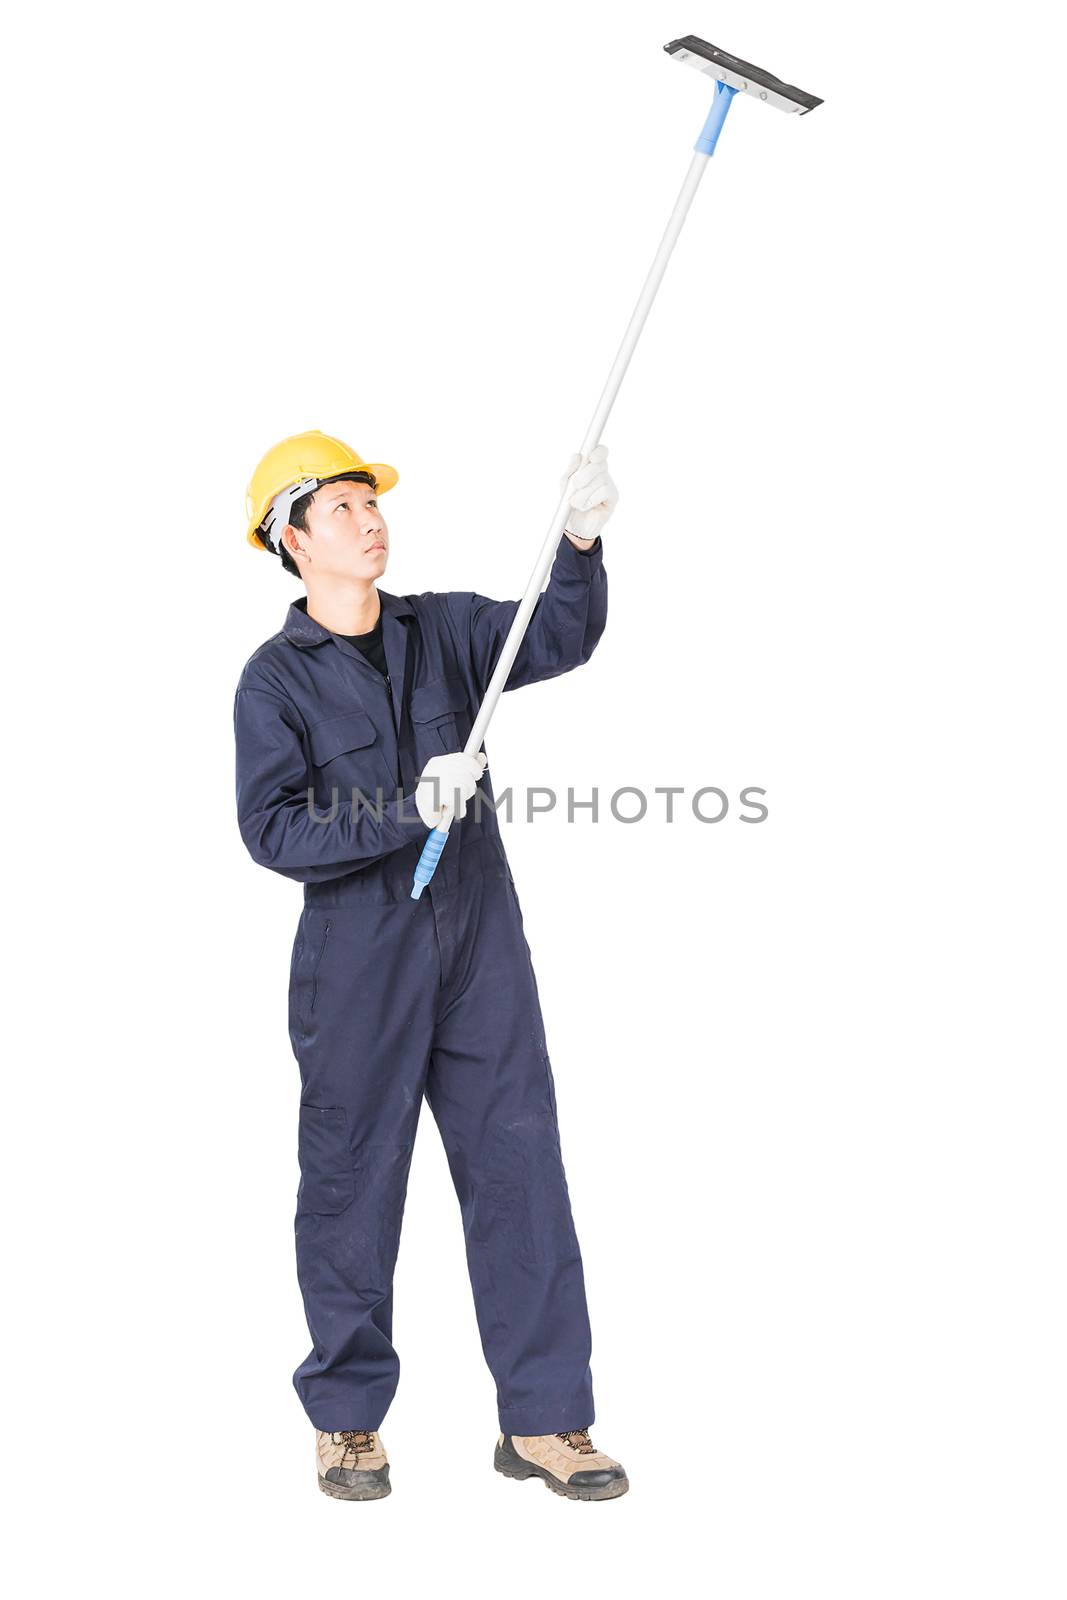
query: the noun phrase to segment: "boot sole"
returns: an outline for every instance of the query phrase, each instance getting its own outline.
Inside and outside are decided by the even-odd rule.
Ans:
[[[625,1476],[598,1487],[571,1487],[557,1479],[548,1470],[531,1463],[523,1463],[520,1467],[497,1446],[494,1462],[495,1470],[506,1477],[521,1481],[531,1478],[540,1478],[552,1492],[575,1501],[597,1501],[618,1498],[629,1490],[629,1481]]]
[[[351,1487],[331,1482],[320,1475],[318,1479],[319,1490],[331,1498],[347,1501],[367,1501],[383,1498],[391,1493],[391,1483],[387,1477],[384,1481],[374,1480],[362,1485]]]

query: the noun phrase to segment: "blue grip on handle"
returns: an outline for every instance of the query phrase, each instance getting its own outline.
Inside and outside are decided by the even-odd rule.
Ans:
[[[448,831],[434,828],[429,834],[416,867],[413,886],[410,897],[416,899],[420,898],[423,888],[431,881],[448,837]]]
[[[727,113],[734,96],[738,91],[733,87],[718,81],[716,85],[715,97],[700,136],[693,149],[710,157],[713,153]]]

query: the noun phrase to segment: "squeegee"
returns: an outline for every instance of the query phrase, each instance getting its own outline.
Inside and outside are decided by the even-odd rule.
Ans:
[[[823,101],[782,81],[770,73],[728,53],[691,34],[662,47],[674,60],[686,63],[716,80],[712,104],[695,146],[692,160],[652,265],[587,430],[580,454],[584,462],[599,442],[675,244],[708,161],[714,151],[733,97],[740,92],[788,112],[807,114]],[[478,753],[558,548],[570,508],[569,495],[565,488],[464,748],[466,755]],[[416,868],[411,897],[417,900],[432,877],[448,838],[453,812],[446,804],[437,825],[430,831]]]

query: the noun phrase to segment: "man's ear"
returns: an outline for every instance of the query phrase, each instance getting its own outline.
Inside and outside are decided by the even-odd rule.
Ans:
[[[306,545],[302,542],[305,537],[302,532],[292,524],[287,524],[282,532],[281,541],[291,556],[295,559],[297,555],[306,560],[311,560]]]

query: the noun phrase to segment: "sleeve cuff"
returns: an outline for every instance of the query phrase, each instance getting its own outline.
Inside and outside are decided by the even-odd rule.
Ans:
[[[600,535],[587,551],[581,551],[575,546],[564,532],[561,536],[555,559],[556,563],[562,562],[567,570],[576,576],[588,578],[602,564],[603,558],[602,540]]]

